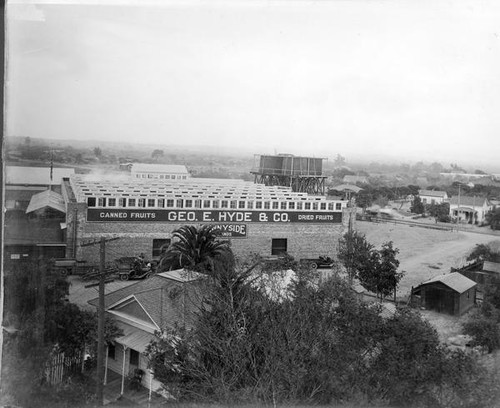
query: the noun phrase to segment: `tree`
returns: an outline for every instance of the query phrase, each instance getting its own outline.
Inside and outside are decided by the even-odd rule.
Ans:
[[[495,209],[488,212],[486,216],[486,219],[489,224],[491,229],[496,230],[500,229],[500,208],[495,208]]]
[[[442,203],[438,204],[434,203],[431,203],[431,204],[425,207],[428,214],[436,219],[436,221],[445,222],[450,222],[450,219],[451,220],[449,215],[450,207],[449,203]]]
[[[486,244],[477,244],[470,254],[466,258],[467,261],[483,261],[500,262],[500,252],[493,250],[491,246]]]
[[[425,212],[425,208],[423,204],[419,195],[416,195],[411,205],[410,210],[413,213],[418,214],[422,214]]]
[[[395,291],[399,282],[403,276],[403,273],[397,271],[400,262],[395,258],[399,250],[393,247],[393,243],[390,241],[383,244],[380,250],[371,249],[368,259],[358,271],[357,276],[362,286],[366,289],[377,294],[382,299]]]
[[[165,253],[160,262],[160,267],[163,271],[173,264],[182,268],[197,269],[201,271],[210,271],[213,259],[225,253],[231,252],[228,242],[219,240],[219,236],[218,231],[209,225],[205,225],[199,228],[192,226],[184,226],[174,231],[173,236],[177,239]]]
[[[159,149],[154,149],[156,150],[153,150],[151,157],[155,160],[157,161],[158,160],[162,157],[164,156],[164,151]]]
[[[94,155],[98,158],[100,158],[102,155],[102,151],[100,147],[96,147],[93,149]]]
[[[350,283],[356,277],[360,270],[364,270],[368,268],[373,247],[366,239],[365,236],[353,230],[346,233],[339,241],[338,258],[345,268],[346,268]]]

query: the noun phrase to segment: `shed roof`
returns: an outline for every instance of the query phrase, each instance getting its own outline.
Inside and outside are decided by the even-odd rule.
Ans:
[[[449,274],[437,276],[423,283],[416,288],[417,289],[423,286],[434,283],[441,283],[447,286],[451,289],[459,293],[463,293],[468,290],[478,285],[475,282],[468,278],[458,272],[454,272]]]
[[[73,168],[52,168],[52,181],[50,177],[50,167],[35,167],[13,166],[6,166],[6,170],[5,185],[57,185],[61,184],[62,179],[76,173]]]
[[[60,194],[50,190],[46,190],[32,196],[28,206],[25,213],[30,213],[37,210],[47,207],[52,208],[62,213],[66,213],[66,208],[63,196]]]
[[[500,263],[492,262],[488,261],[484,261],[483,267],[482,269],[483,271],[500,273]]]

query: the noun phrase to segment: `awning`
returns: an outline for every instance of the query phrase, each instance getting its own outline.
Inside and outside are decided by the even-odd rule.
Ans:
[[[139,329],[134,330],[129,333],[121,337],[115,339],[115,342],[119,343],[128,348],[133,349],[141,353],[145,352],[147,347],[151,341],[157,339],[155,335],[151,334]]]

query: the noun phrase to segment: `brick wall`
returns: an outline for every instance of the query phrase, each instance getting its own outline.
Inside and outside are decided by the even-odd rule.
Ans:
[[[149,260],[152,255],[152,249],[153,239],[165,239],[172,238],[173,231],[188,223],[154,222],[86,222],[86,204],[69,203],[67,217],[68,233],[68,257],[72,256],[74,247],[76,247],[76,258],[85,260],[90,263],[99,263],[99,245],[80,247],[81,243],[100,239],[101,235],[108,238],[120,236],[119,240],[108,242],[106,247],[107,259],[111,260],[124,256],[136,256],[143,252]],[[306,258],[312,258],[322,255],[333,256],[336,252],[339,238],[347,228],[348,220],[348,212],[344,212],[342,223],[321,224],[305,223],[247,223],[247,238],[231,238],[232,249],[237,256],[243,257],[252,253],[257,253],[263,256],[271,256],[272,238],[287,238],[287,252],[297,259]],[[76,225],[76,242],[74,241],[75,215],[77,220]]]

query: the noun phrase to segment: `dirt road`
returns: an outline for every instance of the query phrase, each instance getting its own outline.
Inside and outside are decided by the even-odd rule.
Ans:
[[[360,232],[366,235],[367,240],[374,245],[378,246],[387,241],[393,241],[394,247],[399,248],[400,270],[406,272],[400,284],[398,297],[406,297],[409,293],[412,286],[416,286],[424,281],[441,274],[449,273],[451,267],[458,267],[463,265],[468,254],[477,244],[495,242],[500,244],[500,237],[496,236],[466,232],[454,232],[434,230],[404,225],[384,224],[378,224],[366,222],[358,222],[356,228]]]

